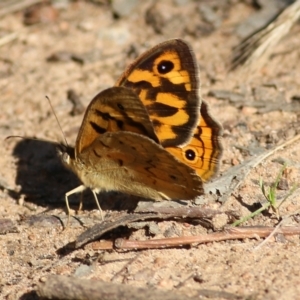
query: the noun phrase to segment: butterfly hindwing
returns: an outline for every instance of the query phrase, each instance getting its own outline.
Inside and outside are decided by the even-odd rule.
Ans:
[[[180,162],[160,145],[147,137],[133,132],[108,132],[98,137],[79,157],[84,161],[93,161],[98,162],[94,165],[92,177],[89,173],[89,184],[91,188],[102,190],[116,190],[122,192],[157,200],[168,199],[192,199],[204,192],[200,178],[186,165]],[[85,175],[82,175],[83,181]]]
[[[221,142],[222,128],[220,124],[211,117],[208,110],[208,106],[206,102],[202,101],[201,108],[201,117],[198,125],[194,131],[194,133],[188,145],[181,147],[167,147],[166,149],[184,163],[195,169],[198,175],[203,181],[207,181],[213,177],[219,169],[219,165],[222,152],[222,146]]]

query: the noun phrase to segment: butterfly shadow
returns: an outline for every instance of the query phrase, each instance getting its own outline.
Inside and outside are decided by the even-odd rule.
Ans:
[[[19,142],[18,142],[13,150],[13,156],[17,158],[17,168],[16,183],[19,187],[19,189],[15,196],[16,199],[23,197],[26,202],[34,203],[44,207],[49,206],[54,208],[64,206],[64,194],[73,187],[80,184],[79,181],[73,173],[64,167],[58,155],[56,144],[46,141],[26,139],[23,139]]]
[[[16,199],[23,197],[25,201],[41,206],[46,207],[50,209],[59,207],[65,209],[65,193],[82,184],[75,174],[64,166],[58,154],[57,147],[55,143],[39,140],[23,139],[17,143],[13,151],[13,156],[17,158],[17,168],[16,183],[19,187],[18,191],[11,192],[11,196]],[[100,205],[103,210],[133,210],[137,205],[139,198],[111,192],[112,193],[102,193],[98,195]],[[87,189],[83,194],[83,209],[96,209],[97,207],[91,191]],[[80,198],[80,194],[75,194],[69,197],[69,203],[71,208],[77,210],[79,206]]]

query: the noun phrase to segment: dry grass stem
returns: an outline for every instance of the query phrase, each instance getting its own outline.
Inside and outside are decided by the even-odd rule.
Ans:
[[[243,64],[240,73],[251,74],[261,68],[265,65],[268,59],[281,39],[288,34],[294,24],[296,23],[300,16],[300,0],[298,0],[289,6],[272,22],[268,26],[262,30],[256,33],[245,40],[240,44],[234,50],[231,69],[235,69],[239,65]]]

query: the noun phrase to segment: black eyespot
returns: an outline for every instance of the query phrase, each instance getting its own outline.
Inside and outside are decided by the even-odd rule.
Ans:
[[[194,150],[190,149],[189,149],[185,151],[185,155],[186,159],[190,161],[194,161],[196,157],[196,154]]]
[[[160,62],[157,67],[159,73],[161,74],[165,74],[173,70],[174,66],[174,64],[170,61],[164,60]]]
[[[122,104],[118,103],[117,102],[117,107],[122,110],[124,110],[124,108]]]

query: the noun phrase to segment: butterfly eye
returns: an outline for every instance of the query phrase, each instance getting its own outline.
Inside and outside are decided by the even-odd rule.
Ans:
[[[188,161],[193,162],[195,161],[197,157],[196,154],[195,150],[191,149],[187,149],[185,152],[185,157]]]
[[[61,157],[63,162],[64,163],[68,165],[69,165],[70,161],[70,156],[65,152],[64,152]]]
[[[157,69],[160,74],[164,74],[168,73],[173,70],[174,66],[173,62],[164,60],[162,61],[158,64]]]

